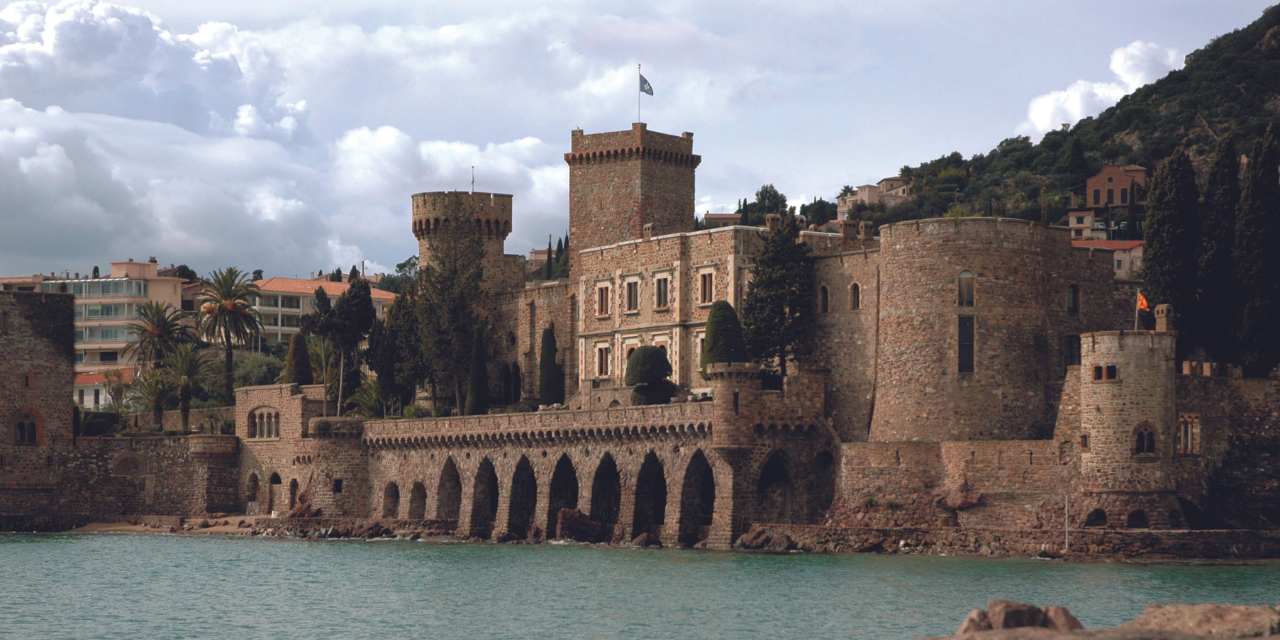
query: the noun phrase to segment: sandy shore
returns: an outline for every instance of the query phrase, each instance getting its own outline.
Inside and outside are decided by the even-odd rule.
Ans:
[[[171,531],[169,527],[153,527],[140,524],[131,524],[127,522],[96,522],[71,530],[71,532],[88,533],[168,533],[187,535],[249,535],[252,526],[257,520],[258,516],[238,516],[209,522],[229,523],[188,530],[181,528]],[[188,521],[186,525],[198,525],[200,521]],[[242,520],[249,526],[242,527],[238,524]]]

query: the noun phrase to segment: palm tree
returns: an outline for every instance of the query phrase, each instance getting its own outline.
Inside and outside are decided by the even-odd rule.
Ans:
[[[175,352],[164,360],[164,373],[176,388],[181,415],[183,432],[188,430],[192,396],[195,387],[208,379],[211,362],[192,344],[183,344],[178,346]]]
[[[328,392],[328,382],[337,377],[336,360],[336,350],[330,341],[322,337],[315,337],[308,341],[308,350],[312,368],[313,382],[319,382],[324,385],[326,395]],[[327,400],[322,407],[323,414],[327,416]]]
[[[202,337],[211,342],[221,341],[225,351],[224,390],[224,400],[227,406],[233,405],[233,347],[237,344],[246,344],[260,331],[260,317],[251,300],[260,287],[248,280],[248,275],[231,266],[222,270],[215,270],[205,284],[198,297],[201,303],[197,326]]]
[[[191,327],[182,322],[189,314],[172,307],[168,302],[150,301],[139,306],[137,310],[137,319],[130,324],[137,338],[123,349],[125,357],[136,357],[136,361],[140,369],[145,370],[155,368],[159,362],[173,353],[180,344],[193,342],[195,337]]]
[[[367,381],[362,385],[348,398],[348,402],[355,406],[347,413],[374,419],[385,417],[385,406],[377,392],[376,381]]]
[[[133,401],[142,407],[151,411],[154,425],[158,431],[162,429],[164,412],[166,403],[172,398],[176,391],[176,387],[167,376],[160,372],[152,371],[134,381],[131,387]]]

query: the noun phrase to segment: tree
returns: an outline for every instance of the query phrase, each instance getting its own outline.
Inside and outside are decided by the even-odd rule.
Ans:
[[[333,305],[329,320],[329,337],[338,349],[339,361],[338,400],[340,411],[346,400],[346,394],[355,391],[354,387],[347,388],[345,384],[350,370],[347,365],[348,361],[358,372],[358,347],[369,333],[376,319],[376,312],[372,303],[370,287],[367,280],[357,277],[351,280],[348,288]]]
[[[312,372],[310,355],[305,334],[300,331],[291,336],[284,374],[283,382],[302,385],[310,385],[314,383]]]
[[[336,365],[337,359],[332,343],[324,337],[315,336],[308,340],[308,352],[312,374],[313,384],[317,381],[325,386],[326,394],[329,387],[329,381],[336,379],[337,375]],[[327,406],[322,408],[322,415],[327,415]]]
[[[707,379],[707,365],[713,363],[744,363],[751,360],[737,313],[731,304],[726,301],[716,301],[709,309],[700,364],[703,377]]]
[[[1146,294],[1154,304],[1171,303],[1179,316],[1180,328],[1179,352],[1185,353],[1197,345],[1198,331],[1196,324],[1196,284],[1198,280],[1200,242],[1199,194],[1190,160],[1180,146],[1157,170],[1151,181],[1144,232],[1143,265]]]
[[[370,369],[376,373],[376,390],[381,398],[395,401],[400,407],[412,404],[417,387],[424,381],[423,364],[418,346],[417,333],[416,301],[411,290],[403,294],[392,304],[384,321],[375,321],[369,334],[366,360]]]
[[[183,278],[186,284],[193,284],[199,281],[199,276],[194,270],[187,265],[183,264],[179,264],[174,270],[174,276],[177,277]],[[97,270],[95,266],[94,277],[97,277]]]
[[[100,272],[99,267],[95,265],[92,270],[92,278],[96,279],[100,277]]]
[[[564,403],[564,380],[563,367],[557,363],[557,345],[554,333],[554,324],[544,329],[541,338],[539,368],[539,404],[545,406]]]
[[[119,369],[108,369],[103,372],[105,393],[112,411],[116,413],[123,413],[125,409],[125,401],[129,393],[130,383],[126,383],[123,378],[123,370]]]
[[[261,327],[259,314],[252,304],[252,299],[258,291],[258,286],[248,281],[246,275],[234,267],[213,271],[199,294],[200,310],[197,322],[197,329],[202,337],[209,342],[221,342],[224,349],[224,401],[227,406],[234,404],[233,385],[233,347],[237,344],[248,344],[258,333]]]
[[[361,277],[361,275],[356,265],[352,265],[348,275],[347,282],[353,282]]]
[[[234,382],[236,387],[267,385],[279,383],[286,365],[283,360],[264,353],[253,353],[246,357],[235,361]]]
[[[744,334],[750,355],[767,370],[775,370],[786,377],[788,359],[805,357],[811,353],[815,319],[816,292],[813,260],[810,256],[808,246],[798,241],[800,230],[796,217],[788,212],[783,214],[779,227],[765,236],[755,256],[742,315]]]
[[[260,281],[264,279],[264,270],[260,269],[255,269],[252,273],[251,281],[255,282]]]
[[[1236,276],[1236,285],[1242,299],[1237,335],[1240,362],[1247,377],[1267,376],[1280,360],[1280,336],[1275,329],[1280,323],[1280,291],[1276,274],[1280,272],[1280,187],[1277,175],[1280,165],[1280,153],[1273,129],[1269,126],[1264,136],[1254,144],[1242,181],[1240,201],[1237,213],[1233,254]]]
[[[343,277],[340,268],[335,268],[329,278],[329,281],[334,282],[343,282]]]
[[[1235,286],[1235,267],[1232,256],[1234,246],[1235,220],[1240,198],[1239,181],[1239,158],[1235,151],[1234,137],[1229,133],[1221,137],[1210,163],[1202,211],[1203,238],[1199,258],[1198,294],[1199,300],[1197,324],[1201,333],[1201,343],[1210,357],[1219,362],[1234,362],[1235,355],[1233,326],[1237,319],[1238,295]]]
[[[191,403],[195,389],[203,384],[208,378],[211,362],[191,343],[179,345],[175,352],[165,359],[163,372],[176,389],[183,431],[188,431]]]
[[[143,370],[154,368],[164,359],[175,352],[179,345],[192,342],[195,338],[192,329],[184,323],[187,313],[174,309],[169,303],[152,300],[137,306],[137,319],[129,324],[136,336],[135,340],[127,345],[123,352],[126,357],[136,358],[137,363]]]
[[[415,255],[396,265],[395,274],[385,274],[378,282],[379,289],[399,294],[411,289],[416,282],[418,271],[418,256]]]
[[[1078,138],[1073,138],[1070,144],[1064,148],[1063,156],[1059,163],[1058,170],[1064,174],[1065,187],[1073,187],[1085,182],[1088,178],[1089,172],[1089,166],[1085,156],[1083,142]]]
[[[162,429],[165,407],[175,394],[176,388],[168,377],[161,372],[151,371],[138,378],[131,387],[132,399],[137,406],[151,412],[154,426],[157,430]]]
[[[483,246],[459,194],[451,194],[444,206],[441,230],[427,237],[429,260],[419,266],[419,321],[422,352],[433,382],[452,386],[457,407],[464,407],[464,393],[472,344],[472,332],[480,323],[479,313],[486,296],[482,283]]]
[[[487,357],[486,353],[484,331],[482,327],[477,327],[475,331],[472,346],[468,391],[465,407],[465,415],[483,415],[488,413],[489,405],[489,393],[487,373]]]
[[[665,349],[648,345],[638,347],[628,356],[624,385],[635,387],[631,395],[631,404],[634,406],[660,404],[668,404],[675,386],[667,379],[673,371]]]
[[[800,208],[800,215],[804,216],[809,224],[820,226],[831,220],[836,219],[838,214],[837,209],[837,205],[822,198],[818,198],[809,204],[802,204]]]
[[[547,280],[551,279],[552,274],[554,270],[554,262],[555,254],[552,248],[550,235],[548,240],[546,260],[544,263],[542,271],[542,279]]]
[[[349,413],[373,419],[386,417],[386,411],[384,399],[377,390],[377,384],[373,381],[369,381],[360,386],[350,398],[350,402],[353,406]]]

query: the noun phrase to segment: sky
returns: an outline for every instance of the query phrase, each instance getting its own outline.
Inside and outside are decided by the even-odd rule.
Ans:
[[[81,272],[129,258],[189,265],[202,274],[227,265],[289,277],[363,263],[370,272],[388,271],[418,250],[410,225],[410,195],[419,192],[470,188],[473,166],[476,191],[514,194],[514,221],[506,252],[526,254],[568,228],[568,169],[563,160],[574,127],[589,133],[629,129],[638,113],[653,131],[695,133],[698,213],[728,211],[768,182],[797,204],[896,174],[900,168],[958,151],[968,158],[1015,134],[1032,137],[1098,113],[1137,88],[1181,67],[1186,54],[1256,19],[1269,2],[1252,0],[1061,2],[919,0],[672,2],[445,2],[136,0],[128,5],[79,0],[0,4],[0,275]],[[638,94],[637,63],[654,88],[653,97]]]

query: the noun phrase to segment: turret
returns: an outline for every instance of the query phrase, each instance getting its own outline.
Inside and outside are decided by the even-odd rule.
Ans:
[[[755,445],[754,427],[759,421],[762,408],[759,366],[753,363],[712,363],[707,366],[713,391],[713,428],[712,447],[722,453],[736,450],[749,449]]]
[[[475,233],[481,238],[484,248],[485,285],[491,292],[511,287],[512,282],[498,282],[498,275],[503,273],[503,248],[505,240],[511,232],[512,218],[512,196],[504,194],[453,191],[420,193],[412,195],[412,226],[414,234],[419,242],[419,264],[426,264],[430,259],[430,238],[440,232],[443,225],[447,224],[446,212],[452,198],[458,198],[464,212],[464,218],[474,225]]]

